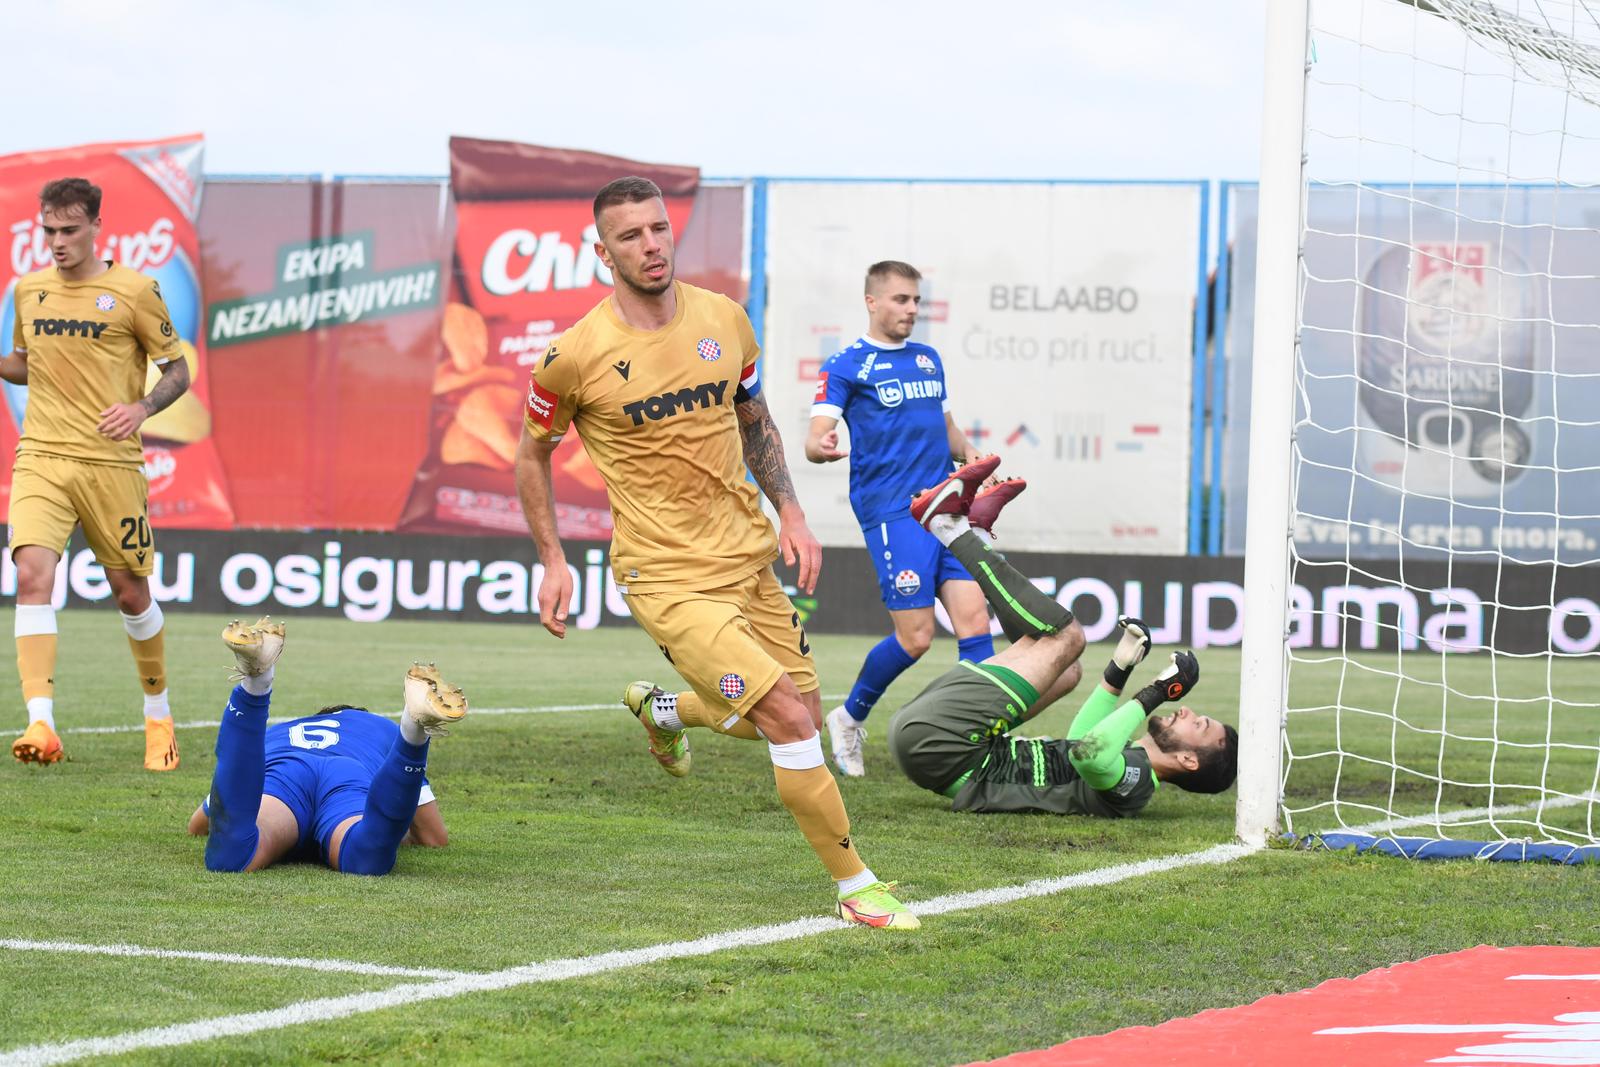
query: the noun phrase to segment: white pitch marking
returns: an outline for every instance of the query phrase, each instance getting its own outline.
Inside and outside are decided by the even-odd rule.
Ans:
[[[475,717],[534,714],[544,714],[614,710],[622,707],[621,701],[610,703],[578,704],[514,707],[470,708],[470,715]],[[56,732],[61,735],[142,733],[145,727],[141,723],[125,725],[63,728]],[[216,728],[218,724],[215,719],[174,723],[174,729],[187,729]],[[292,721],[302,716],[274,716],[267,719],[268,725]],[[0,730],[0,736],[20,736],[22,729]],[[397,711],[375,713],[390,718],[398,718],[401,713]],[[845,695],[822,696],[823,701],[843,700]]]
[[[588,976],[667,960],[703,956],[731,949],[773,944],[850,928],[845,921],[830,917],[814,917],[785,923],[719,933],[697,939],[574,958],[559,959],[428,983],[403,984],[384,990],[303,1001],[280,1008],[123,1033],[119,1035],[15,1048],[0,1054],[0,1067],[40,1067],[92,1056],[121,1054],[139,1049],[187,1045],[203,1041],[332,1020],[430,1000]],[[919,915],[935,915],[1058,893],[1071,888],[1101,886],[1140,876],[1192,866],[1224,864],[1257,851],[1249,845],[1220,845],[1200,851],[1094,870],[1075,875],[1037,880],[1020,885],[945,896],[914,903]],[[901,934],[862,931],[862,936],[897,937]]]
[[[472,974],[458,970],[411,968],[333,959],[257,956],[215,952],[160,949],[127,944],[98,945],[58,941],[40,941],[16,939],[0,939],[0,948],[24,951],[41,951],[129,957],[147,957],[167,959],[181,959],[233,964],[248,964],[329,972],[423,978],[452,978]]]
[[[1142,861],[1070,875],[1032,881],[1018,885],[947,895],[916,904],[915,911],[919,916],[940,914],[996,905],[1034,897],[1051,895],[1070,889],[1102,886],[1142,876],[1191,866],[1222,864],[1252,854],[1257,848],[1240,844],[1218,845],[1199,852]]]
[[[613,704],[585,704],[492,708],[470,708],[472,716],[486,716],[528,714],[542,714],[622,708],[620,701]],[[145,727],[141,723],[125,725],[63,728],[56,732],[61,735],[142,733]],[[185,729],[216,728],[218,723],[215,719],[174,723],[174,729]],[[273,716],[266,721],[270,724],[283,723],[301,717],[297,716]],[[12,729],[3,732],[2,736],[18,736],[24,731]],[[400,712],[376,712],[390,718],[399,718]]]

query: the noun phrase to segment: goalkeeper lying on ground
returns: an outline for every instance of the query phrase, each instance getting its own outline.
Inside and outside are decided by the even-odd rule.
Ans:
[[[1193,792],[1216,793],[1227,789],[1236,777],[1238,736],[1233,728],[1182,705],[1167,717],[1150,717],[1161,704],[1185,696],[1198,680],[1198,664],[1192,652],[1173,653],[1172,663],[1130,701],[1118,704],[1122,689],[1151,646],[1146,627],[1136,619],[1120,618],[1123,635],[1101,682],[1074,719],[1065,739],[1019,738],[1010,733],[1079,682],[1083,633],[1069,611],[1039,590],[992,548],[991,524],[1000,504],[1011,497],[1004,481],[977,495],[977,489],[999,462],[993,457],[967,466],[912,501],[912,515],[942,542],[976,579],[1013,645],[980,664],[959,663],[896,713],[889,730],[890,751],[903,772],[919,786],[952,798],[953,810],[979,812],[1043,812],[1128,817],[1145,808],[1162,780]],[[984,515],[982,527],[968,522],[968,510]],[[1149,733],[1134,743],[1132,739],[1148,719]]]

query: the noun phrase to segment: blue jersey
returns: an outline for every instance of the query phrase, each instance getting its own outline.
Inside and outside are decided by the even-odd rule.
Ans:
[[[387,718],[359,709],[347,709],[308,716],[270,726],[265,737],[265,761],[269,771],[277,764],[293,759],[318,758],[346,758],[361,764],[369,779],[382,766],[399,732],[397,723]],[[420,805],[434,799],[425,778]]]
[[[863,530],[908,514],[910,497],[943,479],[952,467],[945,417],[948,406],[942,362],[934,348],[913,341],[891,348],[864,337],[825,361],[820,374],[811,415],[843,419],[850,434],[849,495],[854,512]]]

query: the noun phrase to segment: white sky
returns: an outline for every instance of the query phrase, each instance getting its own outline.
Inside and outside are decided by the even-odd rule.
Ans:
[[[1257,170],[1265,0],[990,0],[743,2],[704,0],[649,5],[538,0],[250,0],[0,0],[0,32],[13,99],[0,133],[0,154],[94,141],[150,138],[199,131],[207,135],[207,172],[444,174],[450,134],[517,140],[699,166],[706,175],[1197,178],[1254,178]]]

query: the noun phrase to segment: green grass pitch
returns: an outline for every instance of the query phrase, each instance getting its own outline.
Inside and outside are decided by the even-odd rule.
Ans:
[[[368,880],[297,865],[246,876],[208,874],[182,824],[209,786],[213,729],[181,729],[182,768],[160,776],[142,771],[139,732],[66,733],[69,763],[0,768],[0,938],[343,961],[473,972],[673,942],[829,913],[833,888],[776,797],[763,747],[697,731],[693,776],[669,780],[645,753],[642,733],[616,699],[632,677],[673,677],[645,634],[632,628],[573,634],[558,644],[535,625],[292,620],[273,712],[302,715],[333,701],[396,708],[402,671],[415,658],[435,660],[481,710],[608,704],[600,710],[479,714],[434,747],[429,768],[453,842],[444,850],[405,849],[392,876]],[[912,935],[853,929],[566,980],[454,997],[124,1056],[131,1063],[391,1062],[952,1064],[1239,1003],[1407,959],[1477,945],[1595,943],[1594,868],[1406,861],[1270,850],[1218,866],[1191,867],[1038,898],[932,916]],[[1198,798],[1163,788],[1143,817],[1122,823],[1041,816],[960,817],[897,775],[882,741],[889,714],[954,659],[954,641],[945,638],[879,705],[867,749],[869,778],[840,782],[863,856],[911,902],[1187,853],[1232,840],[1234,794]],[[258,964],[75,954],[0,947],[6,1025],[0,1051],[189,1023],[428,980]],[[77,609],[63,614],[57,724],[64,729],[136,725],[139,691],[115,612]],[[1426,723],[1437,676],[1405,683],[1359,668],[1319,679],[1293,703],[1372,707],[1339,721],[1347,751],[1400,752],[1425,772],[1439,744],[1382,716],[1398,704]],[[170,613],[167,631],[178,722],[214,720],[228,689],[220,617]],[[1233,721],[1238,653],[1208,649],[1193,706]],[[869,643],[863,637],[812,636],[826,695],[845,691]],[[1494,685],[1547,694],[1543,665],[1500,663]],[[1555,679],[1561,695],[1593,692],[1600,669],[1579,661]],[[1487,659],[1449,662],[1464,691],[1490,677]],[[23,725],[12,658],[7,654],[0,692],[10,694],[8,730]],[[1308,754],[1336,727],[1331,712],[1306,712]],[[1448,744],[1444,762],[1466,776],[1482,743]],[[1592,754],[1557,758],[1559,776],[1594,775]],[[1037,733],[1063,731],[1076,699],[1039,719]],[[1460,727],[1482,726],[1492,711],[1455,700]],[[1382,793],[1389,778],[1364,765],[1346,781]],[[1329,766],[1309,760],[1300,779],[1309,796]],[[1534,749],[1501,750],[1499,769],[1534,760]],[[1574,713],[1555,728],[1595,739]],[[1109,650],[1097,646],[1084,657],[1093,679]],[[1482,804],[1476,790],[1451,788],[1448,800]]]

